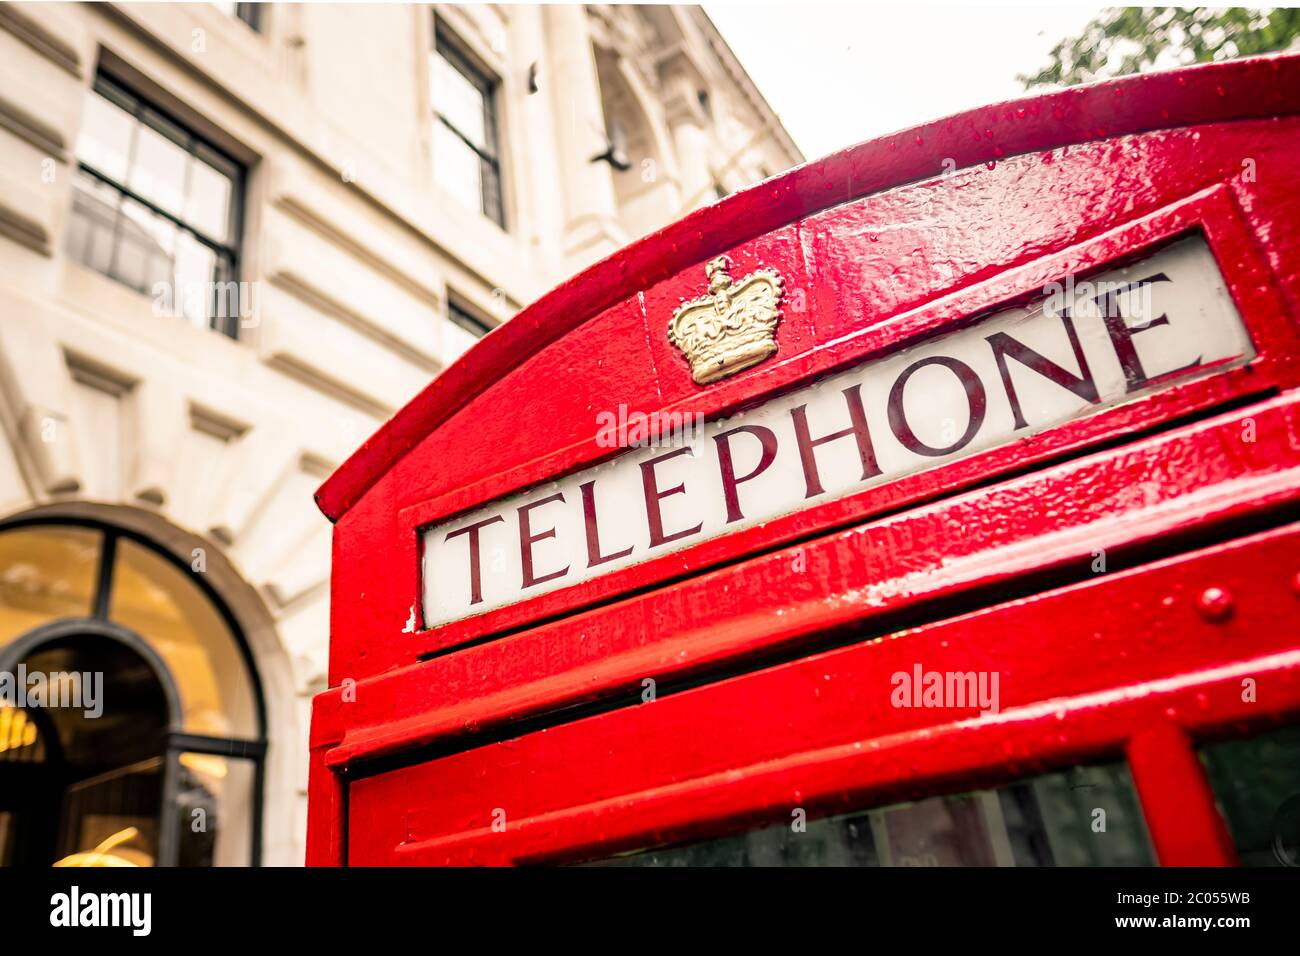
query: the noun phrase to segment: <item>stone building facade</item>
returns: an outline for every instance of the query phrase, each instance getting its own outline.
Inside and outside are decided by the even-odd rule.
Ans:
[[[580,268],[697,207],[801,161],[797,148],[706,16],[697,7],[3,3],[0,8],[0,673],[55,673],[82,708],[0,697],[0,859],[39,864],[98,853],[137,863],[295,864],[302,860],[309,699],[325,685],[331,528],[313,505],[312,491],[368,434],[486,331]]]

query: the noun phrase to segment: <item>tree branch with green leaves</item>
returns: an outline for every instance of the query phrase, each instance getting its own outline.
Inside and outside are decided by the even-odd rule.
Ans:
[[[1127,7],[1106,9],[1085,27],[1081,36],[1060,41],[1049,54],[1050,63],[1033,76],[1017,76],[1027,89],[1044,86],[1070,86],[1134,73],[1275,52],[1295,46],[1300,35],[1300,9]]]

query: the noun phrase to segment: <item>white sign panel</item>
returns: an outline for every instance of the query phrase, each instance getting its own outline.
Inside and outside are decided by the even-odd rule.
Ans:
[[[693,418],[653,447],[636,447],[603,463],[426,528],[423,545],[423,612],[426,626],[432,627],[571,585],[749,526],[1008,443],[1189,378],[1248,362],[1254,350],[1207,245],[1199,237],[1180,241],[1137,264],[1083,280],[1052,284],[1034,305],[1004,310],[963,329],[824,378],[727,419],[697,424]],[[609,409],[595,425],[629,421],[626,409]]]

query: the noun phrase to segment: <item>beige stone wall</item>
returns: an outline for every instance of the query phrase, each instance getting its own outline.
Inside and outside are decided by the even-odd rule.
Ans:
[[[325,685],[330,527],[312,505],[313,489],[380,423],[435,376],[452,354],[445,309],[450,295],[499,322],[584,265],[700,205],[802,159],[705,17],[694,8],[269,4],[257,33],[208,4],[46,4],[0,3],[0,471],[0,520],[35,511],[94,516],[143,531],[180,555],[207,548],[212,582],[238,616],[253,649],[270,708],[264,862],[300,863],[305,817],[305,745],[311,695]],[[66,258],[62,246],[82,104],[100,63],[108,65],[140,95],[168,108],[248,165],[240,279],[252,284],[258,309],[236,340],[158,313],[146,297]],[[427,58],[433,11],[498,78],[506,230],[441,192],[433,176]],[[616,116],[627,129],[631,169],[623,174],[589,159],[604,150],[607,121]]]

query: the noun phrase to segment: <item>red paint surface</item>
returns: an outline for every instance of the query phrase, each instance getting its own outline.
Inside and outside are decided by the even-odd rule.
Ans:
[[[335,525],[330,689],[315,700],[308,862],[508,862],[563,859],[745,825],[799,803],[825,813],[903,794],[954,789],[1127,750],[1162,861],[1229,861],[1204,784],[1186,765],[1186,735],[1267,725],[1300,712],[1296,534],[1264,530],[1294,520],[1300,488],[1300,348],[1300,197],[1293,174],[1300,136],[1300,57],[1288,56],[1133,78],[968,113],[850,149],[743,192],[639,242],[567,283],[485,338],[370,440],[317,494]],[[419,527],[598,460],[596,413],[602,409],[687,410],[718,416],[831,370],[962,325],[1053,280],[1141,255],[1194,228],[1204,232],[1260,354],[1249,366],[1187,383],[1021,441],[587,582],[430,631],[405,629],[419,596]],[[662,333],[676,304],[703,291],[703,261],[725,251],[736,275],[772,266],[806,294],[806,311],[785,310],[774,360],[702,389]],[[920,659],[930,668],[1002,670],[1005,719],[964,719],[890,708],[871,683]],[[738,674],[638,706],[641,681],[703,680],[720,669]],[[1247,708],[1235,688],[1243,666],[1271,689]],[[1206,615],[1201,597],[1214,587],[1232,594],[1232,614]],[[520,718],[546,719],[555,726],[497,743]],[[1198,788],[1187,813],[1151,818],[1187,787]],[[568,721],[556,711],[594,701],[615,709]],[[1095,579],[1089,564],[1105,548],[1114,572]],[[508,810],[505,833],[484,829],[494,807]],[[830,645],[886,637],[798,659]]]
[[[1186,734],[1173,722],[1159,721],[1128,741],[1128,756],[1135,784],[1143,804],[1152,841],[1163,865],[1192,866],[1219,866],[1236,864],[1236,855],[1231,838],[1217,810],[1203,769]]]

